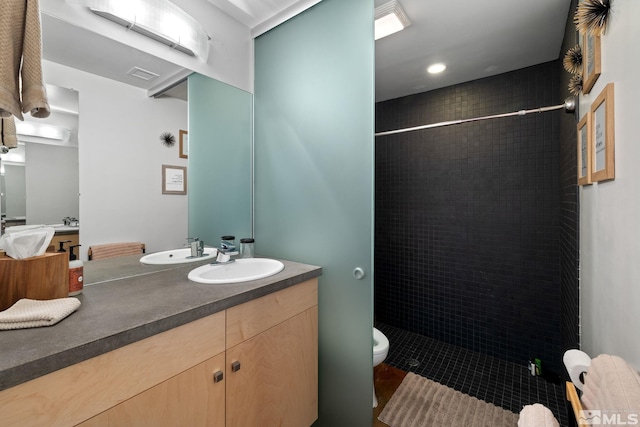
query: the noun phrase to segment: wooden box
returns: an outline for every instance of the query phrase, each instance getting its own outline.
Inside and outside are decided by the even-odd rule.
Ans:
[[[68,253],[46,253],[40,256],[18,260],[5,256],[0,256],[0,310],[5,310],[22,298],[43,300],[67,297],[69,292]]]

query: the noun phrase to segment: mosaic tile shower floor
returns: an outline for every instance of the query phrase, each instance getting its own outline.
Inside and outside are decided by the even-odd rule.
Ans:
[[[540,377],[532,377],[526,367],[514,363],[477,353],[387,325],[376,322],[376,327],[386,335],[390,342],[390,352],[384,363],[406,372],[412,372],[443,384],[467,394],[517,413],[527,404],[540,403],[546,406],[552,411],[562,427],[569,426],[564,388],[563,384],[551,383]]]

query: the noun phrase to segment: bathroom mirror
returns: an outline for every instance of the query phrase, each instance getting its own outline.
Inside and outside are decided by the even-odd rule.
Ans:
[[[190,57],[140,35],[132,33],[94,14],[77,2],[47,0],[40,3],[43,53],[43,75],[45,82],[76,91],[79,99],[78,114],[77,184],[76,197],[79,201],[80,259],[88,262],[88,249],[92,246],[106,243],[139,241],[145,244],[147,253],[180,248],[190,236],[188,200],[196,199],[197,187],[192,188],[190,180],[186,195],[162,194],[162,165],[185,167],[190,175],[192,158],[181,158],[178,141],[180,130],[190,129],[187,100],[174,90],[195,70],[236,87],[251,87],[249,34],[241,24],[229,17],[220,15],[206,16],[207,26],[211,28],[210,61]],[[57,175],[72,169],[61,159],[49,162],[55,171],[47,173],[51,184],[58,181]],[[207,227],[208,238],[203,230],[195,230],[207,244],[218,245],[221,231]],[[242,117],[228,119],[230,123],[249,122],[248,137],[250,144],[252,116],[250,107]],[[205,2],[192,7],[194,11],[207,11],[216,7]],[[167,144],[160,136],[168,132],[176,138],[176,144]],[[215,220],[224,233],[237,232],[219,220]],[[55,216],[55,224],[70,214],[66,213]],[[115,268],[111,277],[118,278],[123,274]],[[27,165],[33,155],[26,149]],[[242,196],[250,201],[250,193],[248,189]],[[243,93],[241,99],[252,98],[252,94]],[[237,230],[238,236],[246,236],[248,232]],[[190,132],[190,150],[195,143]],[[37,198],[27,195],[29,203]],[[92,277],[85,277],[88,283],[93,282]],[[28,174],[24,180],[29,188]],[[229,205],[230,212],[235,213],[234,207]]]
[[[82,260],[88,261],[88,251],[91,246],[108,243],[138,241],[143,242],[149,252],[174,248],[184,244],[187,234],[187,195],[163,195],[160,189],[162,164],[187,167],[188,161],[179,157],[177,144],[164,144],[160,136],[167,132],[177,137],[180,129],[188,129],[186,100],[150,94],[150,88],[174,73],[177,66],[162,62],[162,69],[155,68],[155,57],[111,39],[105,28],[112,29],[110,22],[94,16],[85,16],[98,20],[90,29],[77,25],[78,14],[93,14],[66,2],[44,2],[42,6],[43,76],[47,83],[74,89],[78,94],[78,126],[77,187],[75,191],[79,206],[78,218],[80,229],[78,254]],[[64,173],[64,160],[53,162]],[[58,223],[71,213],[56,216]],[[154,74],[144,74],[145,70],[159,75],[153,81]],[[32,156],[27,150],[27,163]]]
[[[143,51],[124,44],[116,38],[109,39],[109,22],[96,21],[95,28],[82,28],[74,23],[74,11],[65,3],[43,3],[43,72],[48,82],[75,89],[79,94],[79,126],[78,175],[80,199],[80,258],[87,262],[87,250],[93,245],[116,242],[139,241],[145,243],[148,253],[181,247],[190,236],[188,228],[188,199],[195,197],[190,184],[186,195],[161,194],[161,165],[186,167],[189,174],[192,159],[181,158],[178,144],[166,145],[159,136],[168,131],[178,139],[180,130],[188,130],[188,102],[171,86],[165,86],[165,81],[180,77],[185,78],[192,72],[181,66],[169,62],[171,55],[150,57],[153,49]],[[140,84],[140,72],[129,73],[139,68],[160,74],[154,81]],[[205,238],[205,244],[217,245],[219,238]],[[113,278],[119,277],[118,271],[113,271]],[[133,66],[121,57],[134,61]]]

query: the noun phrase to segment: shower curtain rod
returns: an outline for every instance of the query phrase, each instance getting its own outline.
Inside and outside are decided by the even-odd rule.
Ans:
[[[558,110],[564,108],[567,113],[575,111],[575,98],[571,97],[568,97],[563,104],[559,105],[538,108],[536,109],[524,110],[508,113],[465,119],[447,121],[431,124],[395,130],[379,132],[374,134],[376,136],[383,136],[413,131],[446,126],[490,119],[514,116],[523,116],[530,113],[539,113]]]

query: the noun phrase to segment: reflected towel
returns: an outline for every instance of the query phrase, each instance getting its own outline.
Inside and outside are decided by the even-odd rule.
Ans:
[[[0,312],[0,330],[5,330],[29,328],[54,325],[75,311],[81,304],[79,300],[75,298],[68,297],[49,300],[44,300],[20,299],[8,309]]]
[[[122,243],[114,243],[99,245],[94,245],[89,248],[89,260],[97,260],[121,256],[139,254],[144,253],[145,245],[140,242],[124,242]]]
[[[0,145],[6,146],[8,148],[17,148],[17,138],[16,133],[15,122],[13,116],[6,118],[0,118]]]

